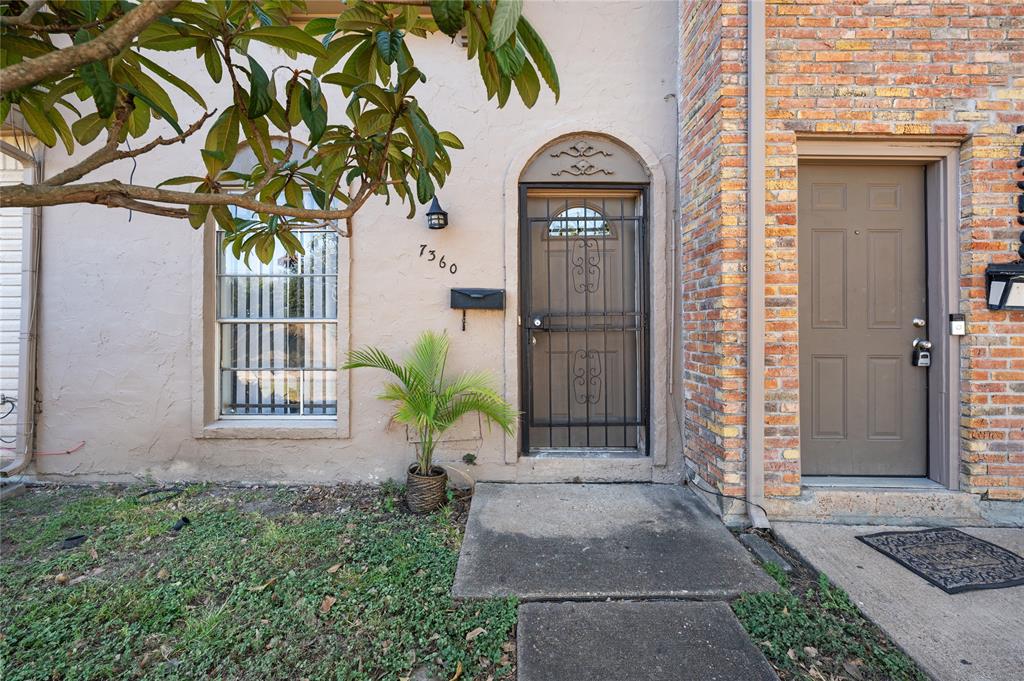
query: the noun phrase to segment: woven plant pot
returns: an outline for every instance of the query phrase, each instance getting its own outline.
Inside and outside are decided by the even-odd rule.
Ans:
[[[416,473],[417,464],[411,464],[407,474],[407,483],[406,500],[411,512],[419,514],[429,513],[438,509],[445,499],[445,495],[448,478],[446,471],[438,466],[432,466],[430,475],[424,476]]]

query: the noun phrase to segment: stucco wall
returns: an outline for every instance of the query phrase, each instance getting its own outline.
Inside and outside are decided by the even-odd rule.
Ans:
[[[401,475],[413,453],[403,428],[388,429],[389,407],[373,398],[383,378],[367,370],[351,375],[350,438],[276,439],[197,438],[193,436],[194,362],[204,329],[193,299],[203,260],[195,256],[201,236],[177,221],[88,206],[69,206],[45,210],[42,249],[39,385],[40,406],[37,449],[47,452],[65,450],[84,440],[86,446],[73,454],[38,457],[35,470],[43,476],[89,479],[137,478],[266,481],[378,480]],[[437,128],[455,130],[467,147],[454,155],[453,177],[438,195],[451,216],[449,229],[429,233],[421,216],[407,222],[404,208],[370,204],[356,217],[349,284],[351,345],[376,344],[400,354],[424,328],[446,329],[452,338],[452,369],[489,368],[506,390],[518,380],[506,359],[517,311],[469,313],[467,331],[461,331],[461,315],[447,307],[450,286],[506,286],[510,226],[516,219],[504,195],[522,162],[545,141],[570,129],[601,131],[637,140],[671,173],[675,166],[676,4],[669,2],[530,2],[525,11],[546,40],[558,64],[563,92],[557,106],[548,92],[532,111],[513,100],[503,111],[487,101],[474,63],[444,37],[414,44],[418,65],[431,77],[417,94]],[[481,439],[452,443],[442,456],[453,462],[472,452],[479,463],[468,472],[476,478],[517,478],[513,442],[484,427]],[[137,168],[122,164],[108,175],[142,183],[191,172],[199,163],[200,138],[185,147],[165,148],[141,158]],[[418,257],[424,242],[459,266],[455,276]],[[174,71],[197,85],[209,82],[199,64],[178,61]],[[47,172],[56,173],[73,162],[54,149],[46,159]],[[193,103],[179,97],[179,113],[186,122],[199,114]],[[336,120],[344,108],[340,92],[331,107]],[[207,86],[211,106],[224,106]]]

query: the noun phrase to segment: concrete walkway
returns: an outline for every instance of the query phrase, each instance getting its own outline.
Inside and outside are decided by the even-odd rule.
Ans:
[[[518,635],[518,681],[564,681],[571,678],[604,681],[770,680],[777,678],[767,661],[746,635],[726,602],[742,593],[777,589],[775,582],[764,573],[720,521],[686,488],[670,485],[630,484],[589,485],[480,483],[476,487],[452,593],[462,599],[516,595],[520,600]]]
[[[1024,674],[1024,586],[968,592],[950,595],[873,549],[856,540],[857,535],[915,528],[875,526],[852,526],[794,523],[774,523],[774,528],[778,536],[821,572],[847,591],[858,607],[913,658],[936,681],[1020,681]],[[996,528],[960,528],[966,532],[1024,556],[1024,530]]]
[[[593,600],[607,598],[667,598],[729,600],[745,592],[776,589],[776,583],[761,570],[730,532],[688,489],[673,485],[629,484],[586,485],[481,483],[476,486],[452,593],[459,599],[515,595],[521,600]]]

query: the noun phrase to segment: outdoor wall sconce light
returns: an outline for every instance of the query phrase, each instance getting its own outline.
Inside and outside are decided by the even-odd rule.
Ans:
[[[1015,263],[989,264],[986,269],[987,307],[992,310],[1024,310],[1024,231],[1019,237],[1021,243],[1017,250],[1020,259]],[[1017,196],[1018,224],[1024,225],[1024,181],[1017,181],[1017,187],[1023,191]],[[1021,146],[1020,159],[1017,164],[1018,169],[1024,167],[1024,145]],[[1024,125],[1016,127],[1017,134],[1024,134]]]
[[[1002,264],[989,264],[986,269],[987,304],[990,310],[1024,310],[1024,261],[1019,262]],[[1023,244],[1020,250],[1024,250]]]
[[[446,228],[448,224],[448,213],[443,210],[440,205],[436,196],[435,196],[426,214],[428,228],[434,230]]]

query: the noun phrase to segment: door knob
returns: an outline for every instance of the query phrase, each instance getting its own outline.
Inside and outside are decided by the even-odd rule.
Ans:
[[[920,350],[930,350],[933,346],[932,342],[926,339],[916,338],[913,341],[913,348]]]
[[[912,321],[913,326],[917,328],[922,328],[926,326],[926,320],[919,318],[914,318]]]

